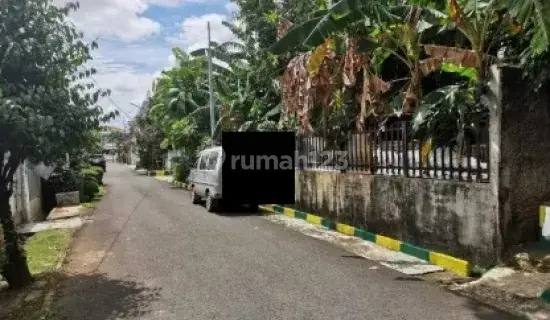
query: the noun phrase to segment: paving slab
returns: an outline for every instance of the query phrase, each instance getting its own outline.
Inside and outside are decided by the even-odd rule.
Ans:
[[[23,234],[35,233],[47,230],[54,229],[73,229],[81,227],[85,222],[85,220],[79,217],[73,217],[75,218],[70,218],[58,221],[48,221],[37,223],[33,223],[25,225],[17,231],[20,233]]]
[[[57,207],[52,210],[46,219],[50,221],[70,218],[78,216],[82,213],[83,206],[79,205],[75,206],[59,207]]]

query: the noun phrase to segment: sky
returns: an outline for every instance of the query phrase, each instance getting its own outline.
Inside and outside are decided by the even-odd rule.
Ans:
[[[93,54],[94,59],[89,64],[99,71],[94,77],[100,87],[111,90],[111,99],[105,99],[100,102],[105,111],[120,110],[120,116],[111,123],[122,126],[138,113],[138,108],[131,103],[140,105],[151,88],[154,78],[158,76],[163,69],[171,67],[175,60],[172,54],[172,48],[177,47],[190,51],[203,47],[207,44],[206,24],[210,21],[212,41],[221,42],[234,40],[235,36],[221,22],[230,19],[238,7],[227,0],[79,0],[80,9],[71,14],[71,19],[79,30],[83,32],[86,40],[98,40],[99,48]],[[54,0],[54,4],[63,4],[68,0]]]

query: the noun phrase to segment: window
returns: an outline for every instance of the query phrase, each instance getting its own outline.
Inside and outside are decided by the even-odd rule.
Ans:
[[[203,154],[200,158],[199,170],[207,170],[208,158],[208,154]]]
[[[208,165],[206,170],[215,170],[217,165],[218,160],[218,156],[219,156],[218,152],[213,152],[209,154],[208,159]]]

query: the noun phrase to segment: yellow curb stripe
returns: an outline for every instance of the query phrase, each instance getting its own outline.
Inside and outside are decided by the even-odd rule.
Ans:
[[[291,217],[295,217],[295,210],[293,209],[284,207],[283,210],[283,214],[288,216]]]
[[[306,221],[313,224],[317,225],[321,225],[322,223],[322,217],[316,216],[311,214],[307,214]]]
[[[432,264],[437,265],[447,270],[452,271],[462,276],[469,276],[469,266],[468,262],[463,260],[459,259],[443,254],[435,252],[430,252],[430,261]]]
[[[400,251],[401,243],[402,242],[391,238],[378,235],[376,235],[376,244],[394,251]]]
[[[539,226],[542,228],[544,224],[546,215],[546,206],[540,206],[539,209]]]
[[[341,233],[346,234],[344,235],[354,236],[355,232],[355,228],[351,226],[344,224],[337,223],[336,226],[336,230]]]
[[[462,276],[469,276],[469,262],[445,254],[429,251],[429,262]],[[400,252],[402,243],[401,241],[380,235],[375,235],[375,243],[391,250]],[[344,235],[355,236],[355,227],[344,224],[336,223],[336,230]],[[323,225],[325,218],[311,214],[306,214],[306,220],[307,222],[318,225]],[[543,225],[546,212],[546,206],[541,206],[539,210],[541,227]],[[296,214],[294,209],[283,207],[283,214],[295,218]],[[259,207],[264,210],[276,213],[280,213],[280,211],[275,210],[275,205],[264,205]]]
[[[273,209],[273,205],[262,205],[264,206],[259,206],[259,208],[260,208],[267,211],[274,212],[275,212],[274,207]]]

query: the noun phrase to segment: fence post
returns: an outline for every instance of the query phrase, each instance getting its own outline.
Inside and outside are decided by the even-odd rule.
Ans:
[[[368,122],[367,132],[368,144],[369,160],[368,158],[369,164],[369,168],[370,174],[374,174],[376,171],[376,167],[375,169],[377,158],[375,154],[376,150],[375,151],[375,146],[376,132],[371,122]]]
[[[303,141],[303,136],[298,132],[295,137],[296,137],[296,141],[295,160],[297,162],[297,166],[298,170],[302,170],[304,169],[304,165],[302,155],[304,150]],[[296,163],[295,163],[295,164],[296,167]]]
[[[347,137],[345,146],[344,150],[346,150],[347,151],[340,154],[344,154],[346,158],[345,161],[345,166],[341,167],[339,171],[341,173],[345,173],[347,172],[350,165],[350,159],[349,154],[351,150],[350,151],[350,146],[351,144],[351,149],[353,149],[353,144],[349,142],[353,141],[351,140],[350,139],[351,136],[349,132]],[[341,149],[343,148],[338,148]]]
[[[403,163],[404,175],[405,177],[409,177],[409,159],[408,155],[409,147],[409,143],[408,145],[409,140],[408,133],[409,135],[408,128],[408,122],[406,121],[402,121],[402,141],[404,146],[403,149]]]

